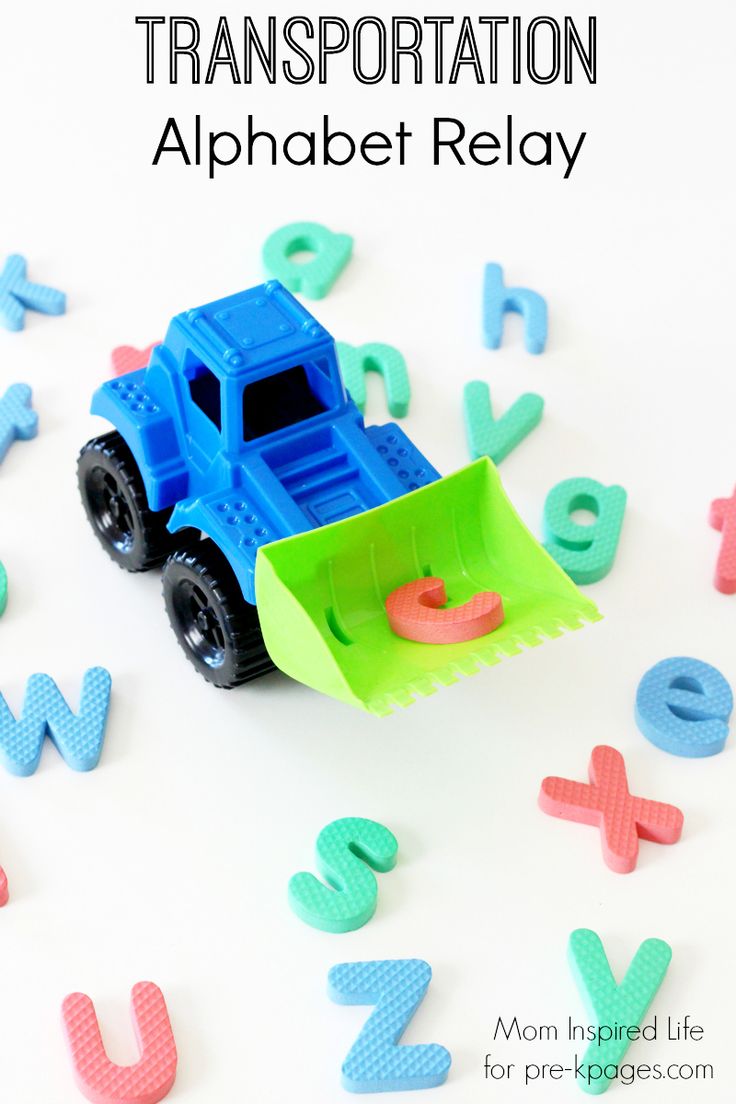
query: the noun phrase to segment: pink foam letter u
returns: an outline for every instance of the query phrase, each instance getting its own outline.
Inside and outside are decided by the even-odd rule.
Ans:
[[[131,1012],[140,1052],[140,1060],[131,1066],[118,1066],[108,1060],[92,1000],[83,993],[73,993],[66,997],[62,1006],[63,1023],[71,1053],[76,1079],[82,1093],[94,1104],[156,1104],[168,1094],[175,1080],[177,1064],[177,1051],[162,990],[151,982],[140,982],[133,986]]]

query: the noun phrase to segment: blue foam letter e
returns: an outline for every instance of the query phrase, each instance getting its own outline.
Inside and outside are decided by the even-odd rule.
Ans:
[[[684,757],[704,757],[716,754],[722,750],[728,735],[728,723],[733,707],[733,695],[729,684],[719,670],[704,662],[690,657],[672,657],[659,662],[644,675],[638,687],[636,697],[636,722],[645,737],[662,750]]]

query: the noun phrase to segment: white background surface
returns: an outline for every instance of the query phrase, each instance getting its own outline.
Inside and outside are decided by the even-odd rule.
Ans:
[[[73,774],[48,744],[38,774],[23,780],[0,774],[0,859],[10,878],[11,904],[0,916],[4,952],[0,1018],[3,1094],[17,1104],[78,1101],[59,1023],[60,1000],[76,988],[93,996],[113,1060],[135,1059],[127,1008],[131,984],[150,977],[166,994],[181,1058],[172,1101],[331,1104],[345,1099],[338,1070],[369,1010],[330,1004],[325,973],[335,961],[418,955],[433,964],[434,981],[404,1041],[441,1041],[455,1059],[447,1085],[431,1094],[448,1103],[575,1100],[573,1082],[488,1085],[481,1072],[486,1051],[512,1062],[570,1061],[574,1046],[491,1043],[498,1015],[534,1023],[587,1022],[564,956],[571,929],[590,925],[600,934],[619,976],[647,935],[667,939],[675,955],[654,1009],[661,1019],[688,1013],[706,1029],[700,1044],[635,1044],[632,1062],[713,1062],[717,1078],[705,1085],[661,1081],[608,1091],[630,1100],[729,1102],[733,1072],[734,750],[703,762],[670,757],[647,743],[633,724],[634,689],[643,673],[662,657],[685,653],[710,661],[736,682],[735,604],[710,584],[720,537],[706,525],[709,502],[733,486],[733,148],[730,136],[732,4],[572,3],[544,13],[599,16],[599,83],[549,86],[361,87],[345,74],[325,88],[145,86],[143,34],[135,14],[193,14],[212,30],[206,6],[74,3],[28,3],[6,7],[0,49],[2,153],[0,253],[24,252],[32,278],[67,290],[68,314],[60,320],[29,315],[24,334],[0,333],[0,383],[31,382],[41,423],[37,440],[13,445],[0,471],[0,550],[12,591],[0,628],[0,688],[16,711],[31,671],[50,672],[76,707],[82,671],[98,663],[110,668],[114,696],[101,766],[89,775]],[[270,230],[295,219],[313,219],[355,235],[355,259],[316,314],[342,341],[388,341],[404,351],[414,386],[407,432],[444,473],[468,461],[461,420],[461,386],[472,378],[488,380],[499,412],[527,389],[546,399],[544,422],[501,466],[506,487],[528,525],[538,533],[544,497],[558,480],[578,474],[625,485],[630,497],[616,568],[590,591],[607,617],[602,623],[521,656],[379,723],[276,675],[230,694],[211,689],[187,664],[167,624],[157,576],[129,577],[109,562],[88,530],[75,487],[75,452],[104,426],[86,414],[92,390],[107,375],[111,347],[159,339],[172,314],[260,281],[259,249]],[[207,181],[205,169],[149,164],[167,116],[203,114],[205,127],[242,129],[247,112],[280,133],[318,124],[325,109],[347,130],[394,129],[402,117],[418,135],[406,168],[230,169]],[[685,836],[673,849],[643,843],[636,873],[621,878],[604,867],[596,830],[547,818],[535,806],[539,782],[548,773],[584,779],[592,745],[609,742],[624,752],[633,790],[683,807]],[[299,923],[285,903],[290,874],[312,868],[313,842],[323,825],[344,814],[369,816],[389,825],[400,840],[400,865],[380,878],[378,915],[356,934],[329,936]],[[589,132],[573,176],[564,182],[559,168],[431,166],[427,139],[432,115],[459,115],[478,129],[502,130],[508,110],[519,128]],[[489,259],[549,299],[549,350],[539,358],[524,352],[519,319],[509,319],[501,352],[484,351],[480,338],[480,276]],[[387,420],[380,385],[370,389],[367,420]],[[286,3],[249,5],[249,14],[298,14]],[[376,0],[369,10],[389,18],[392,6]],[[528,17],[540,10],[524,1],[512,9]]]

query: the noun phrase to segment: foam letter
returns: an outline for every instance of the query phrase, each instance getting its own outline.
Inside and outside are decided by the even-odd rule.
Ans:
[[[27,440],[37,436],[38,416],[31,408],[31,389],[26,383],[16,383],[9,387],[0,401],[0,460],[1,462],[13,441],[17,439]]]
[[[79,712],[74,715],[55,683],[47,674],[34,674],[28,679],[21,719],[16,721],[0,693],[0,756],[6,768],[15,775],[28,776],[36,770],[40,759],[44,737],[48,735],[69,767],[77,771],[88,771],[96,767],[101,754],[110,699],[111,679],[106,669],[98,667],[87,670],[83,678]]]
[[[341,1004],[372,1004],[376,1006],[343,1063],[342,1076],[344,1088],[352,1092],[401,1091],[435,1087],[446,1081],[452,1058],[445,1048],[437,1044],[398,1045],[400,1040],[426,993],[432,974],[430,966],[420,959],[405,959],[347,963],[335,966],[329,972],[328,985],[331,998]]]
[[[548,494],[544,509],[545,548],[576,584],[593,583],[607,575],[613,565],[620,537],[626,502],[626,491],[618,485],[607,487],[590,478],[573,478],[558,483]],[[595,515],[595,521],[589,525],[577,524],[570,516],[575,510],[586,510]]]
[[[636,693],[636,723],[647,739],[661,749],[682,757],[704,757],[716,754],[723,749],[728,735],[728,723],[733,707],[733,695],[729,684],[719,670],[704,662],[690,657],[674,657],[660,661],[643,676]]]
[[[736,593],[736,488],[730,499],[716,499],[711,504],[709,520],[712,527],[722,532],[721,546],[717,562],[714,582],[717,589],[721,592],[727,594]]]
[[[634,796],[629,791],[625,765],[621,753],[609,746],[599,745],[593,749],[589,767],[590,785],[557,777],[548,777],[543,780],[538,800],[541,809],[550,815],[600,827],[604,858],[607,865],[618,873],[630,873],[636,866],[640,838],[663,844],[674,844],[681,838],[683,815],[680,809],[672,805]]]
[[[161,343],[155,342],[142,350],[132,346],[125,345],[114,348],[111,354],[111,362],[114,375],[119,376],[144,368],[148,367],[153,350]]]
[[[534,354],[542,353],[546,345],[548,323],[546,302],[540,294],[530,289],[519,287],[506,287],[503,282],[503,270],[499,264],[491,263],[485,266],[483,294],[483,314],[485,343],[488,348],[496,349],[500,347],[503,335],[504,314],[509,311],[519,313],[523,316],[525,327],[525,343],[527,351]]]
[[[93,1003],[85,994],[75,993],[66,997],[62,1006],[62,1019],[72,1057],[75,1075],[80,1091],[94,1104],[156,1104],[168,1094],[175,1080],[177,1065],[177,1050],[164,998],[159,988],[151,982],[139,982],[132,990],[132,1017],[140,1052],[139,1062],[125,1067],[116,1065],[107,1057]]]
[[[22,255],[15,254],[8,256],[0,277],[0,322],[7,330],[18,331],[24,329],[25,311],[31,310],[50,315],[60,315],[65,312],[66,298],[64,293],[54,288],[30,282],[26,278],[26,260]]]
[[[300,222],[287,225],[271,234],[263,246],[263,263],[268,276],[281,281],[290,292],[300,292],[310,299],[320,299],[325,297],[348,262],[352,252],[353,239],[349,235],[335,233],[319,223]],[[302,264],[292,261],[293,255],[301,252],[314,253],[314,258]]]
[[[485,455],[498,465],[539,423],[543,414],[544,401],[541,396],[533,393],[522,394],[498,420],[493,417],[489,385],[482,381],[471,381],[465,385],[463,396],[464,417],[469,451],[473,460]]]
[[[443,579],[429,576],[409,582],[395,589],[386,600],[386,612],[392,632],[406,639],[424,643],[447,644],[476,639],[495,631],[504,621],[504,611],[501,595],[491,591],[480,591],[463,604],[444,609],[447,600],[446,589]]]
[[[377,881],[371,869],[386,873],[395,866],[398,844],[392,832],[376,822],[362,818],[345,818],[332,822],[319,833],[316,846],[316,861],[318,868],[330,887],[324,885],[309,872],[295,874],[289,881],[289,902],[293,911],[308,924],[323,931],[342,932],[354,930],[364,925],[374,914],[377,902]]]
[[[646,939],[639,947],[621,983],[617,986],[601,941],[596,933],[587,929],[578,929],[570,935],[568,951],[571,968],[589,1014],[599,1027],[612,1028],[616,1025],[635,1028],[640,1025],[664,979],[672,954],[670,946],[660,939]],[[579,1082],[584,1091],[597,1095],[606,1091],[614,1072],[612,1068],[620,1064],[632,1042],[624,1032],[624,1038],[591,1042],[584,1054]]]
[[[357,347],[339,341],[336,345],[343,380],[350,395],[360,410],[364,413],[366,402],[366,391],[365,374],[370,371],[380,374],[383,378],[389,411],[393,417],[402,418],[408,413],[410,398],[410,385],[404,357],[397,349],[389,345],[380,343],[367,343]]]

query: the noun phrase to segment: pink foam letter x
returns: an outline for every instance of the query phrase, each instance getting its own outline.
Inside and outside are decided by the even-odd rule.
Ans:
[[[600,826],[604,858],[609,868],[620,873],[630,873],[636,866],[639,838],[665,844],[675,843],[680,838],[683,822],[683,813],[675,806],[632,796],[629,792],[624,761],[619,751],[601,744],[593,749],[589,769],[590,785],[556,777],[548,777],[543,780],[539,796],[539,805],[547,814],[583,823]]]

